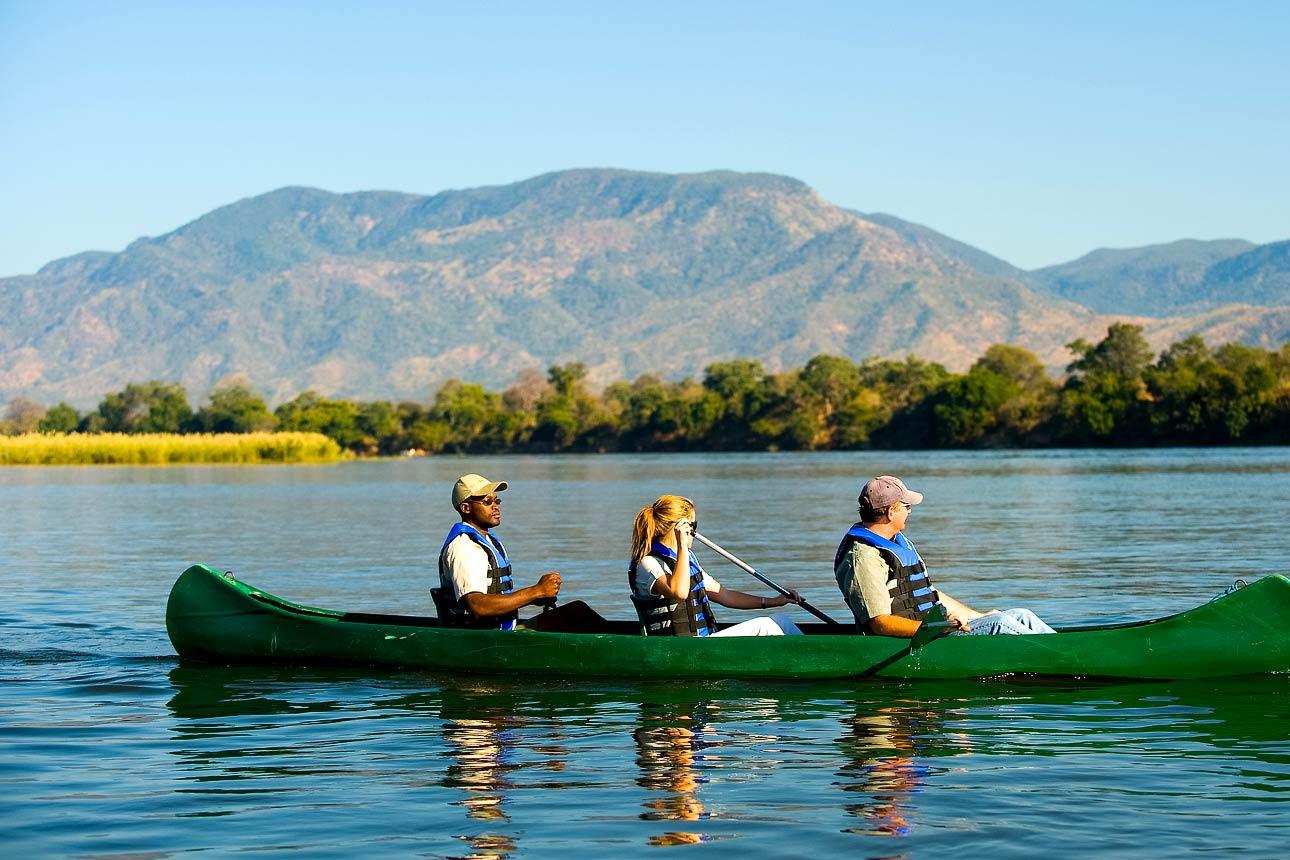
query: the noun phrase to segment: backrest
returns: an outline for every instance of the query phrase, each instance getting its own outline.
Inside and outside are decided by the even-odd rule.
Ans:
[[[446,596],[445,591],[441,586],[430,589],[431,596],[440,622],[443,627],[450,627],[461,626],[462,615],[452,612],[450,599]]]
[[[643,598],[635,594],[630,594],[631,601],[637,614],[640,625],[640,633],[644,636],[648,636],[649,611],[656,601],[651,598]]]

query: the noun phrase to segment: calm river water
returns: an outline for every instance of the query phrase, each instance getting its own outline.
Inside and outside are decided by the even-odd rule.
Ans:
[[[164,633],[164,603],[172,581],[190,562],[207,562],[292,601],[338,608],[429,614],[438,545],[454,518],[447,495],[457,474],[471,470],[509,481],[501,530],[523,585],[550,568],[563,572],[566,598],[583,597],[608,616],[626,618],[625,556],[632,515],[662,491],[698,500],[702,532],[834,615],[846,617],[829,565],[865,477],[894,472],[927,495],[908,526],[943,589],[973,605],[1028,606],[1056,625],[1168,614],[1210,599],[1234,580],[1286,569],[1290,551],[1290,448],[1092,452],[893,453],[447,458],[288,467],[61,468],[0,470],[0,841],[8,856],[159,857],[188,854],[476,857],[652,856],[666,845],[731,856],[902,858],[976,855],[1024,858],[1061,850],[1112,857],[1217,856],[1284,857],[1290,850],[1290,680],[1285,676],[1211,682],[731,683],[523,680],[376,670],[181,667]],[[732,587],[765,592],[749,577],[701,549],[707,568]]]

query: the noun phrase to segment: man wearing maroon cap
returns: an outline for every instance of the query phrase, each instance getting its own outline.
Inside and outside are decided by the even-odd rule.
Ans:
[[[861,521],[853,526],[844,537],[835,556],[835,578],[856,619],[857,631],[904,638],[914,637],[928,611],[938,604],[945,607],[948,620],[961,632],[981,635],[1051,633],[1055,631],[1027,609],[978,611],[933,588],[920,555],[903,532],[913,506],[923,501],[923,494],[908,489],[900,478],[879,475],[866,483],[858,498]]]

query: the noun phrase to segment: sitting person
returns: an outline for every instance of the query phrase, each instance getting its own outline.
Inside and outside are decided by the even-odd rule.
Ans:
[[[726,588],[702,570],[691,553],[695,523],[695,506],[689,499],[673,495],[665,495],[638,513],[634,523],[632,555],[628,573],[631,591],[649,635],[732,636],[801,635],[800,631],[786,615],[756,618],[718,631],[710,603],[738,609],[763,609],[782,606],[791,601],[783,596],[761,597]],[[800,598],[794,590],[791,602],[799,602]]]
[[[452,489],[452,503],[462,520],[452,527],[445,539],[439,557],[440,598],[435,599],[440,606],[441,622],[447,627],[495,628],[508,631],[516,629],[519,609],[531,605],[553,606],[562,584],[559,572],[544,573],[535,585],[517,590],[513,588],[511,562],[501,541],[490,531],[501,523],[500,493],[508,488],[507,481],[491,482],[476,473],[460,476]],[[529,629],[592,632],[604,624],[604,620],[582,601],[577,601],[549,610],[521,625]]]
[[[856,620],[857,631],[904,638],[913,637],[927,612],[938,603],[944,606],[949,623],[959,632],[973,634],[1031,634],[1056,632],[1027,609],[978,611],[933,588],[919,553],[903,533],[912,507],[923,500],[922,494],[909,490],[899,478],[881,475],[866,483],[858,499],[861,520],[846,533],[835,555],[835,578]]]

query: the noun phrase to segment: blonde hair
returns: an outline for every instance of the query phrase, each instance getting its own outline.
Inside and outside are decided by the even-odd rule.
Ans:
[[[635,517],[632,539],[632,563],[635,564],[648,555],[653,542],[675,528],[677,524],[684,520],[688,520],[694,513],[695,505],[690,499],[675,495],[662,495],[651,505],[641,509]]]

